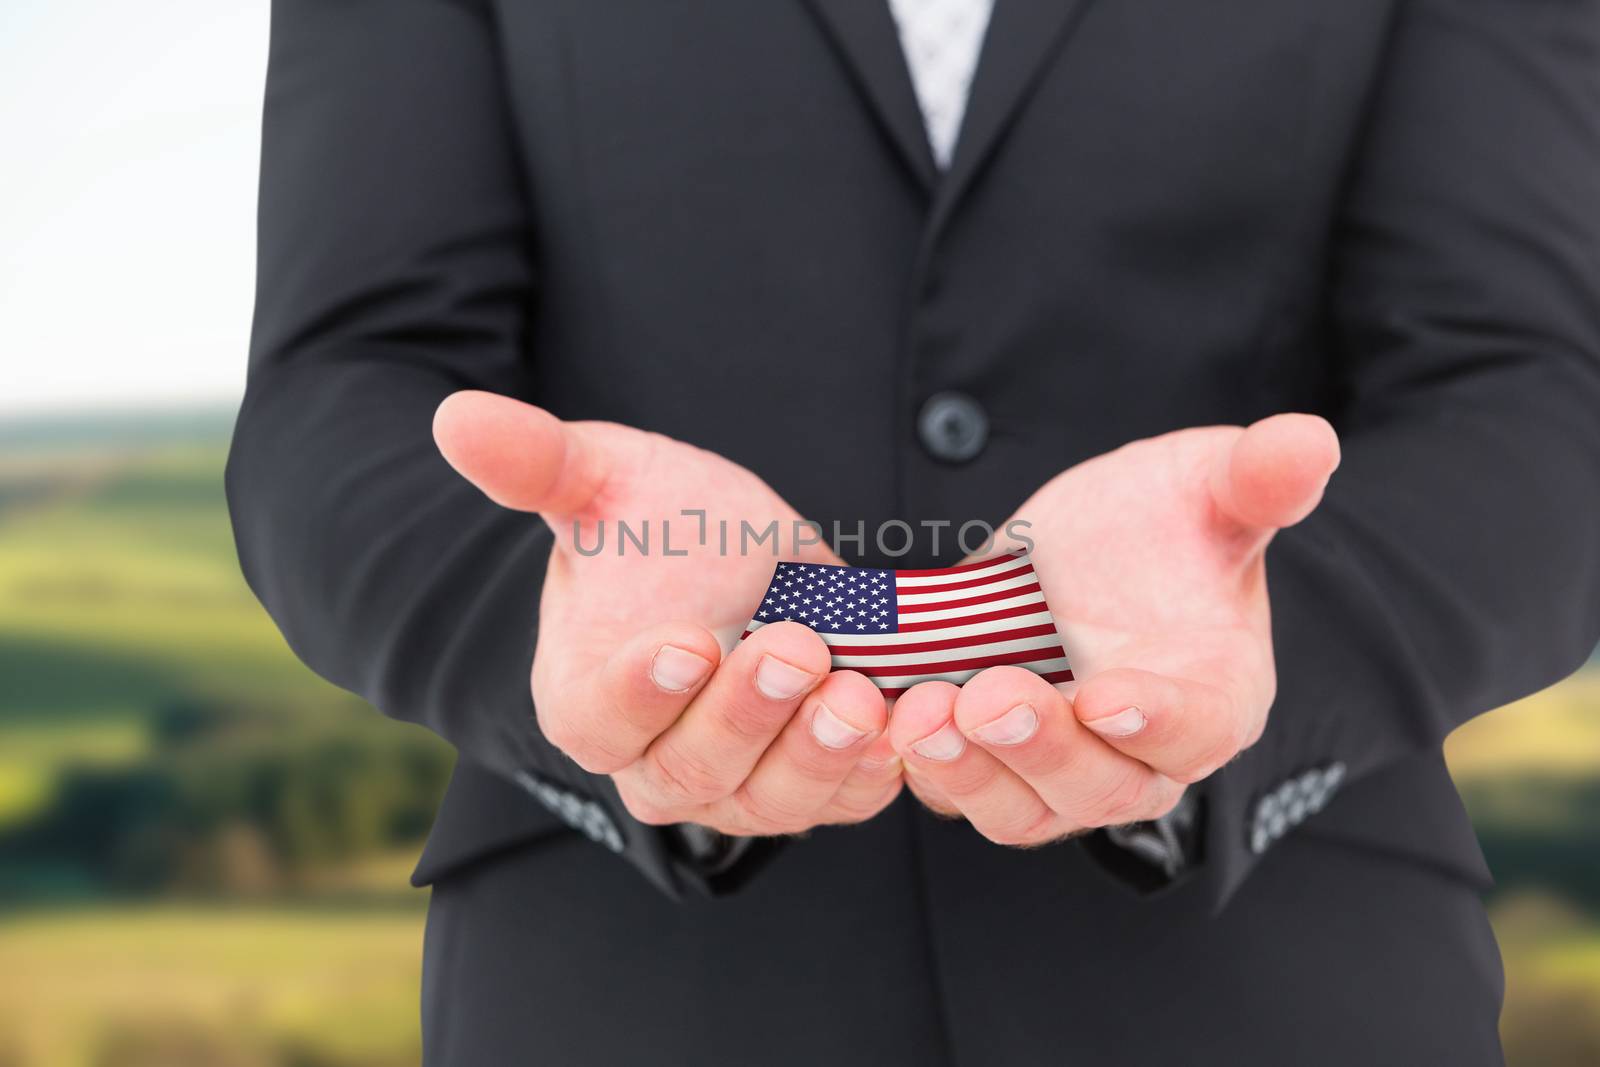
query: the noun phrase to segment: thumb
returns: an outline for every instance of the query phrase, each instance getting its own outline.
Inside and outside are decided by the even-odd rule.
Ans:
[[[1263,419],[1243,430],[1216,454],[1211,473],[1211,491],[1221,513],[1246,528],[1271,530],[1294,525],[1311,513],[1320,501],[1329,479],[1340,462],[1340,447],[1336,432],[1324,418],[1306,414],[1280,414]]]
[[[617,461],[610,448],[584,424],[566,423],[538,407],[491,393],[468,390],[449,395],[437,408],[432,426],[436,445],[451,466],[495,502],[507,508],[558,515],[581,515],[591,504]]]

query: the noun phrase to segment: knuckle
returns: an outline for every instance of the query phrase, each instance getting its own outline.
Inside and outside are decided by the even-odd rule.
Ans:
[[[563,749],[566,754],[584,770],[594,774],[612,774],[628,765],[630,761],[627,757],[599,745],[588,743],[581,743],[571,750]]]
[[[860,796],[852,795],[836,797],[828,809],[833,822],[845,824],[862,823],[875,816],[891,803],[899,791],[897,787],[888,787],[875,794]]]
[[[781,722],[773,722],[771,715],[764,715],[760,709],[740,703],[728,702],[719,708],[716,717],[718,727],[733,739],[743,744],[768,742]]]
[[[837,786],[846,775],[846,771],[838,765],[840,761],[837,754],[831,754],[804,744],[798,744],[788,748],[784,754],[784,758],[792,773],[802,782],[818,787]]]
[[[607,745],[590,742],[582,747],[580,754],[572,757],[583,769],[595,774],[612,774],[632,764],[634,756],[620,752]]]
[[[875,816],[887,803],[886,799],[880,798],[870,803],[852,799],[835,801],[828,809],[828,823],[840,825],[851,825],[864,822]]]
[[[1101,790],[1096,793],[1087,805],[1086,817],[1078,820],[1085,826],[1100,827],[1140,821],[1145,804],[1146,776],[1139,770],[1130,768],[1121,771],[1108,779]]]
[[[1183,789],[1164,789],[1152,791],[1153,795],[1148,800],[1144,813],[1140,816],[1141,820],[1150,820],[1159,819],[1170,813],[1177,805],[1183,794]]]
[[[1265,714],[1249,716],[1242,724],[1238,734],[1236,750],[1242,751],[1251,747],[1262,739],[1268,718]]]
[[[569,719],[551,712],[542,707],[536,707],[535,714],[536,722],[542,734],[549,743],[569,756],[574,755],[574,749],[580,747],[580,740]]]
[[[677,803],[693,806],[707,804],[726,796],[727,791],[715,767],[705,757],[691,749],[664,740],[651,748],[648,763],[651,774],[662,794]]]
[[[1169,777],[1186,785],[1202,781],[1214,771],[1216,765],[1207,753],[1186,760],[1181,763],[1165,770]]]
[[[742,818],[766,828],[763,833],[793,833],[810,825],[811,805],[801,802],[800,798],[761,789],[746,782],[735,791],[730,799]]]
[[[718,821],[734,829],[727,831],[739,836],[755,836],[764,837],[781,836],[798,832],[801,828],[776,821],[763,814],[735,805],[730,797],[725,815]]]
[[[594,738],[569,716],[536,712],[536,720],[542,734],[552,745],[572,759],[583,769],[592,773],[607,774],[617,771],[630,762],[626,756]]]
[[[535,723],[543,737],[553,746],[571,758],[585,770],[599,774],[612,774],[632,763],[636,754],[625,751],[625,746],[618,744],[619,738],[611,736],[604,728],[604,721],[583,714],[573,715],[569,709],[552,708],[546,703],[536,703],[534,709]]]
[[[1003,846],[1020,847],[1038,844],[1051,838],[1057,821],[1057,815],[1052,811],[1045,809],[1026,811],[1013,818],[996,821],[979,828],[982,835],[992,842]]]
[[[1170,776],[1184,784],[1192,784],[1208,777],[1230,760],[1239,750],[1232,737],[1224,737],[1187,762],[1185,766],[1178,768],[1178,773]]]
[[[1029,769],[1068,779],[1077,779],[1092,771],[1092,762],[1102,747],[1096,739],[1081,736],[1044,736],[1045,730],[1028,743]]]
[[[925,787],[919,785],[914,781],[910,781],[907,786],[925,808],[941,816],[948,818],[963,818],[961,811],[953,803],[943,796],[935,793]]]
[[[642,795],[638,790],[618,782],[618,793],[626,811],[635,820],[643,824],[653,826],[661,826],[683,821],[679,816]]]
[[[1205,779],[1234,757],[1240,749],[1240,738],[1246,726],[1237,719],[1231,719],[1225,724],[1219,723],[1206,730],[1203,735],[1187,738],[1189,751],[1169,759],[1151,761],[1152,765],[1169,778],[1187,785]]]
[[[944,791],[951,797],[958,799],[969,799],[984,794],[994,785],[997,778],[1003,773],[1010,773],[996,761],[977,761],[975,765],[951,777],[949,781],[943,784]]]
[[[1226,751],[1220,753],[1219,766],[1240,751],[1253,745],[1261,736],[1273,698],[1269,693],[1264,700],[1235,692],[1226,702],[1227,729],[1223,731]]]

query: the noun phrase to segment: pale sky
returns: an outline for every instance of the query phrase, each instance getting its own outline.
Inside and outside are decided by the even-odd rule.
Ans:
[[[241,390],[252,297],[255,187],[262,88],[267,46],[268,0],[169,0],[138,4],[120,0],[0,0],[0,417],[55,411],[165,407],[234,400]]]

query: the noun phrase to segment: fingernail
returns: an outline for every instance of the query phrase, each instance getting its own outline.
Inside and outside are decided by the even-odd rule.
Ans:
[[[1129,737],[1141,731],[1146,724],[1147,720],[1143,712],[1137,707],[1129,707],[1112,715],[1083,723],[1087,727],[1104,736],[1119,738]]]
[[[933,761],[946,762],[954,759],[962,753],[966,744],[966,739],[953,723],[947,723],[934,733],[910,745],[911,749],[920,756]]]
[[[807,690],[815,679],[813,675],[766,654],[759,663],[755,676],[755,685],[764,695],[773,700],[787,700],[798,696]]]
[[[705,678],[712,668],[711,662],[699,655],[673,645],[663,645],[652,660],[651,678],[658,687],[668,692],[682,692],[691,688]]]
[[[1013,708],[1000,717],[974,730],[974,736],[988,744],[1007,746],[1019,744],[1031,738],[1037,730],[1039,720],[1036,711],[1031,705],[1024,703]]]
[[[866,736],[866,731],[855,728],[838,717],[824,704],[818,703],[811,720],[811,731],[815,739],[826,748],[837,750],[846,749]]]

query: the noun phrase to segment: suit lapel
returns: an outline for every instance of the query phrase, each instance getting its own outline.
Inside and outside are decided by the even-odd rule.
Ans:
[[[950,167],[940,184],[933,222],[935,229],[942,223],[992,152],[1052,58],[1088,6],[1089,0],[996,0]],[[886,0],[855,0],[866,7],[887,7]]]
[[[887,0],[805,0],[825,27],[848,67],[853,79],[886,133],[922,187],[930,192],[939,180],[920,111]]]

